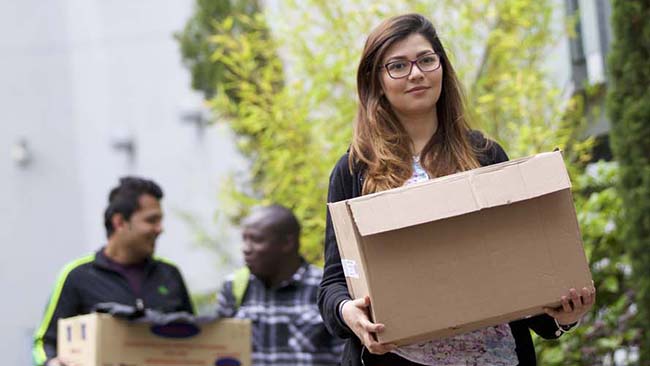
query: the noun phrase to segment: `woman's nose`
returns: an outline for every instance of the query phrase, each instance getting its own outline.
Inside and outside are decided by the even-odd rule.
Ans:
[[[411,69],[411,71],[408,77],[409,80],[417,80],[424,77],[424,74],[417,65],[418,64],[414,64]]]

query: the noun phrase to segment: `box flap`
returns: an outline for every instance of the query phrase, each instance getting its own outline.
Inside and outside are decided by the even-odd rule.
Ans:
[[[505,205],[545,195],[572,187],[560,151],[546,153],[471,170],[413,185],[394,189],[356,198],[346,201],[349,207],[359,232],[363,236],[371,235],[461,215],[487,208]]]

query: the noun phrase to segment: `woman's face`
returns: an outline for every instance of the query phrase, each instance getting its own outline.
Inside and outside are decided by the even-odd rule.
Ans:
[[[383,67],[381,73],[381,83],[384,94],[398,116],[413,116],[430,114],[435,111],[435,106],[440,96],[442,83],[443,71],[441,65],[432,71],[423,71],[410,61],[419,60],[417,64],[426,70],[438,58],[434,53],[433,47],[425,37],[416,33],[392,45],[387,51],[382,61],[382,65],[391,64],[387,67]],[[411,67],[411,71],[407,76],[396,79],[390,76],[388,68],[394,76],[401,76]],[[394,64],[395,61],[405,61]]]

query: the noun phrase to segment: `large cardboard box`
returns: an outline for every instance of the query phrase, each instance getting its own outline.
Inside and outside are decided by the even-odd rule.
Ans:
[[[134,323],[114,318],[110,315],[94,313],[58,320],[57,354],[82,366],[154,366],[187,365],[234,366],[251,366],[251,325],[249,320],[225,319],[204,325],[200,328],[185,325],[153,326],[149,324]]]
[[[385,331],[378,335],[379,341],[401,345],[425,340],[442,338],[542,313],[544,306],[558,306],[560,297],[571,288],[591,287],[591,276],[585,256],[570,189],[570,181],[560,152],[551,152],[468,171],[408,186],[329,204],[348,287],[354,299],[368,295],[371,299],[371,319],[386,325]]]

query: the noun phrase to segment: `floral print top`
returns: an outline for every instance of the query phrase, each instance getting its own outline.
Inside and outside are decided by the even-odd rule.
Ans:
[[[462,366],[477,365],[510,366],[518,365],[518,360],[515,349],[515,340],[508,325],[501,324],[448,338],[399,347],[394,353],[413,362],[431,366]],[[421,165],[418,156],[414,156],[413,167],[413,175],[404,185],[408,185],[428,180],[429,176]]]

